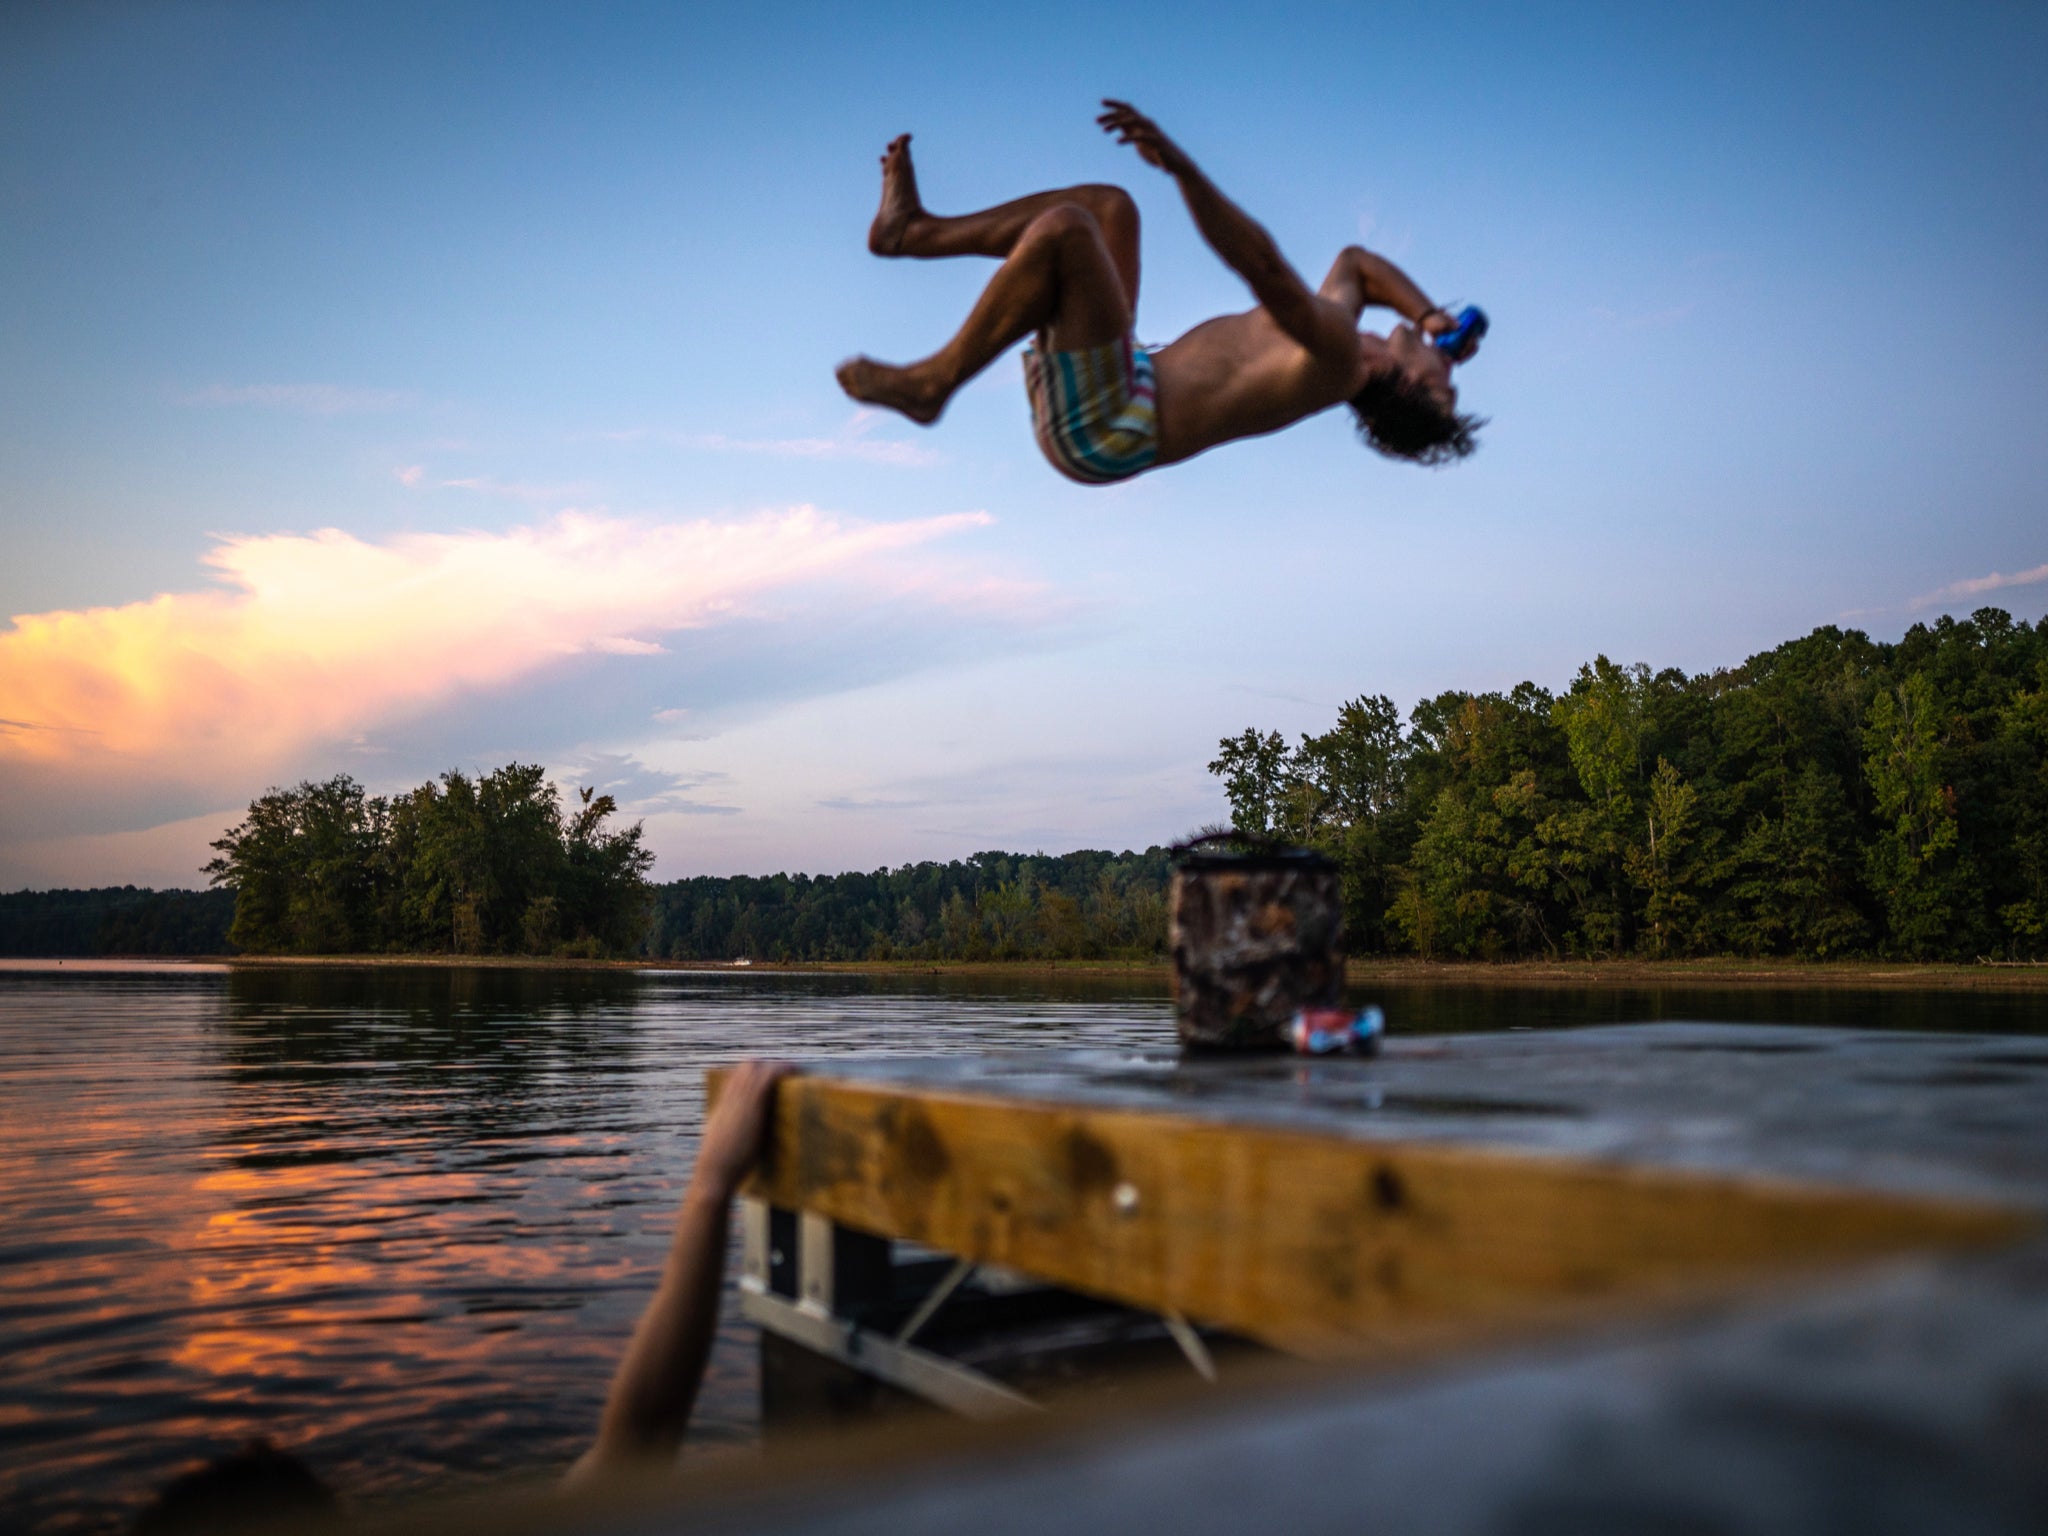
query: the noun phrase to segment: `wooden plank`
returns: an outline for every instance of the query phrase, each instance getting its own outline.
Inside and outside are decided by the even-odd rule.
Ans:
[[[1426,1142],[1367,1141],[1252,1124],[817,1076],[788,1079],[780,1090],[771,1164],[748,1191],[781,1207],[809,1211],[876,1234],[900,1237],[1154,1311],[1172,1310],[1303,1355],[1333,1357],[1502,1334],[1546,1320],[1708,1293],[1736,1284],[1909,1250],[2002,1245],[2036,1229],[2033,1215],[1999,1207]]]

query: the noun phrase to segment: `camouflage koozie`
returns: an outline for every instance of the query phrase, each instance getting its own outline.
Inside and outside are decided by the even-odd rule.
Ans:
[[[1289,1049],[1286,1031],[1298,1009],[1336,1006],[1343,986],[1339,873],[1330,861],[1309,849],[1242,852],[1189,851],[1180,856],[1171,882],[1169,938],[1173,961],[1178,1031],[1185,1048],[1264,1051]]]

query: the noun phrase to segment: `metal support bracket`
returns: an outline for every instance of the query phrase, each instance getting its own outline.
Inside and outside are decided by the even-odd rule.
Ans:
[[[1218,1378],[1213,1358],[1205,1343],[1184,1315],[1176,1311],[1169,1311],[1159,1314],[1167,1330],[1195,1371],[1208,1383],[1215,1384]]]
[[[900,1345],[908,1344],[969,1276],[974,1272],[975,1266],[972,1261],[961,1259],[956,1261],[940,1282],[925,1298],[895,1336],[895,1342]]]

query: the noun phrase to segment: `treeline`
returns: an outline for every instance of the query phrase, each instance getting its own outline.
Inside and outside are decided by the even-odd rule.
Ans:
[[[1895,644],[1828,626],[1729,669],[1694,676],[1595,659],[1559,695],[1528,681],[1505,693],[1444,692],[1402,715],[1384,695],[1352,700],[1326,732],[1297,741],[1252,729],[1222,742],[1215,762],[1239,829],[1325,848],[1343,869],[1349,951],[1451,957],[1731,955],[1939,960],[2048,959],[2048,629],[1988,609],[1911,630]],[[639,825],[613,830],[614,801],[586,790],[568,805],[539,768],[515,764],[474,778],[455,772],[394,798],[370,797],[347,775],[266,794],[215,847],[212,893],[121,890],[0,895],[0,954],[417,952],[784,960],[1154,958],[1165,951],[1167,851],[1006,854],[830,876],[699,877],[651,887]]]
[[[220,854],[204,868],[214,884],[235,892],[229,941],[248,953],[418,952],[594,956],[639,953],[647,931],[652,854],[641,846],[642,828],[609,829],[616,802],[586,789],[567,807],[540,767],[515,763],[475,778],[455,771],[393,798],[370,796],[348,775],[270,792],[250,805],[247,819],[212,845]]]
[[[1166,945],[1166,889],[1171,857],[1155,846],[1140,854],[1085,850],[1059,856],[980,853],[965,861],[913,863],[891,870],[823,876],[698,877],[657,886],[649,952],[674,959],[808,961],[877,959],[1026,960],[1154,958]]]
[[[219,954],[229,950],[228,931],[234,912],[234,896],[228,891],[155,890],[130,886],[81,890],[24,891],[0,895],[0,956],[62,957]]]
[[[1277,732],[1227,738],[1210,770],[1223,778],[1237,826],[1326,848],[1344,869],[1349,949],[1463,957],[1760,955],[1954,960],[2048,957],[2048,629],[1984,608],[1967,620],[1916,626],[1894,645],[1828,626],[1730,669],[1694,676],[1595,659],[1561,696],[1526,681],[1508,693],[1448,692],[1419,703],[1404,721],[1384,695],[1345,704],[1331,730],[1290,747]]]

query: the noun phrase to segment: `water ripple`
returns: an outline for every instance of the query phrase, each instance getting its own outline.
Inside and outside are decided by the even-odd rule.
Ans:
[[[63,1533],[118,1529],[137,1503],[183,1466],[261,1432],[296,1451],[352,1502],[568,1463],[589,1440],[612,1368],[657,1274],[700,1124],[703,1069],[752,1054],[926,1053],[1019,1044],[1161,1044],[1171,1030],[1164,997],[1153,983],[1050,995],[1001,987],[881,989],[862,979],[452,971],[0,976],[0,1529]],[[699,1445],[752,1439],[757,1413],[752,1339],[741,1324],[723,1327],[693,1433]]]

